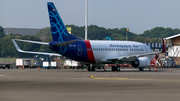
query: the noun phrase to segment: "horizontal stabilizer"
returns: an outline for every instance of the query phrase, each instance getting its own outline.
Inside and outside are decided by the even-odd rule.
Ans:
[[[14,40],[25,42],[34,43],[38,44],[49,45],[49,43],[43,42],[33,41],[27,40],[15,39]]]
[[[55,56],[62,56],[60,54],[52,53],[38,52],[28,51],[24,51],[20,49],[20,48],[14,40],[13,38],[12,40],[17,50],[18,51],[24,53],[38,54],[44,55]]]

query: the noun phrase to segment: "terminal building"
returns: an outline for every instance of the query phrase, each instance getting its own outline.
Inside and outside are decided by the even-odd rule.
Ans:
[[[162,45],[162,43],[143,43],[145,44],[152,48],[153,49],[161,49]]]
[[[38,33],[41,29],[31,28],[4,28],[4,33],[7,35],[11,34],[15,34],[28,35],[34,35]]]

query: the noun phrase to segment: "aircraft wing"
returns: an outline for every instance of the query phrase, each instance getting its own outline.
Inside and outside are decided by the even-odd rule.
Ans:
[[[113,60],[126,61],[132,61],[139,57],[144,57],[145,56],[152,55],[161,54],[161,52],[157,52],[153,53],[149,53],[143,54],[134,55],[124,56],[112,58],[102,59],[101,61],[107,62]]]
[[[121,60],[128,59],[126,60],[130,59],[134,59],[133,58],[135,59],[139,57],[144,57],[145,56],[152,55],[161,54],[161,52],[157,52],[153,53],[148,53],[144,54],[132,55],[128,56],[118,57],[117,60]]]
[[[24,53],[38,54],[46,55],[55,56],[62,56],[60,54],[52,53],[38,52],[28,51],[24,51],[20,49],[20,48],[14,40],[13,38],[12,40],[17,50],[18,51]],[[46,45],[45,42],[42,42],[42,43]],[[33,41],[36,43],[39,43],[35,41]],[[40,41],[39,44],[41,43]],[[47,44],[49,44],[48,42]]]

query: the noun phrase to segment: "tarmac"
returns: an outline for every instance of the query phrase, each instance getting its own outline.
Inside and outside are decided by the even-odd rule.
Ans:
[[[110,68],[105,71],[102,69],[98,69],[94,72],[88,72],[84,69],[85,70],[59,69],[49,69],[51,70],[43,69],[40,70],[36,69],[0,69],[0,101],[154,101],[179,101],[180,97],[180,68],[172,68],[172,72],[170,73],[168,68],[158,68],[156,73],[154,67],[150,72],[148,68],[141,72],[137,69],[129,68],[122,68],[120,72],[111,72]]]

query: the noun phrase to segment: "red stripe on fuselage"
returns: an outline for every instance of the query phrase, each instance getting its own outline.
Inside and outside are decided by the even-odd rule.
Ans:
[[[91,46],[90,42],[87,40],[85,40],[86,47],[87,51],[87,54],[88,62],[93,63],[95,63],[95,60],[93,52]]]

